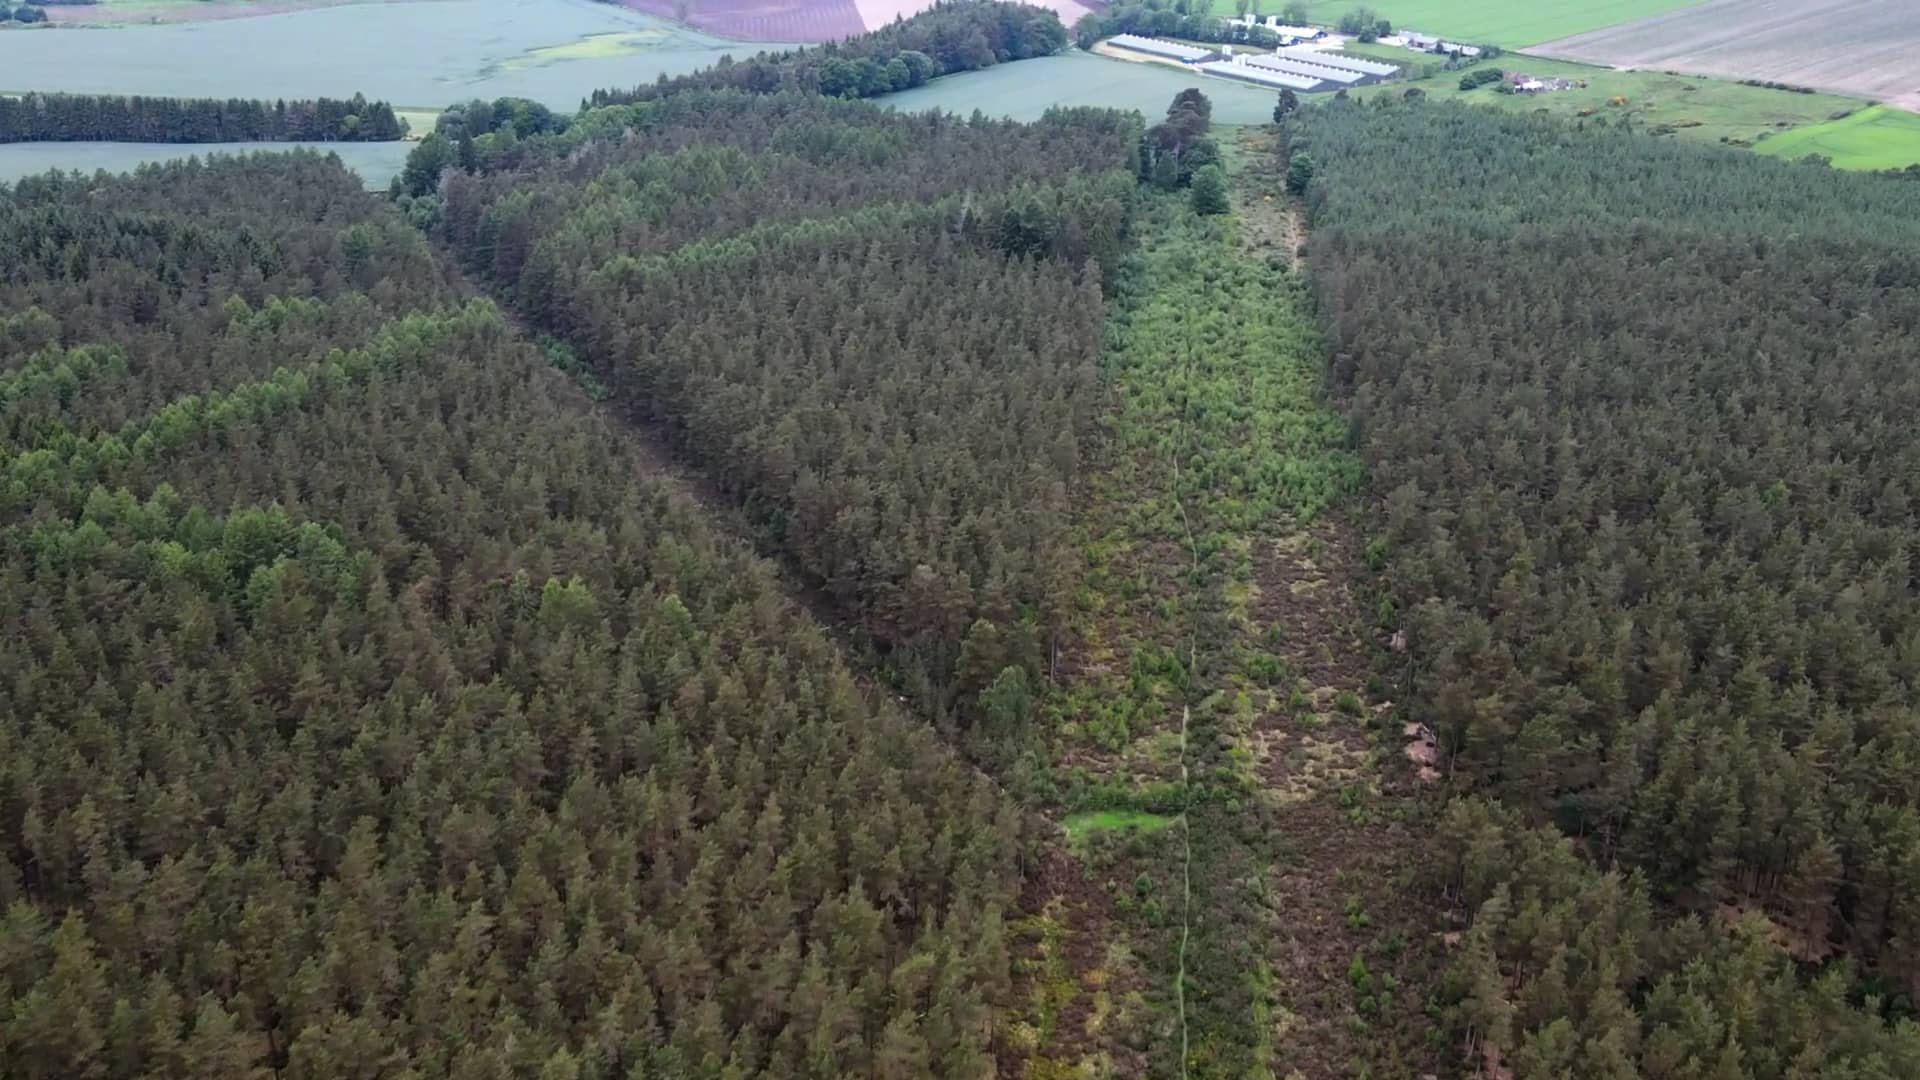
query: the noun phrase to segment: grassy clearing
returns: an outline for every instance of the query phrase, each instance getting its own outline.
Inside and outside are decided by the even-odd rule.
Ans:
[[[1316,23],[1332,25],[1346,12],[1358,6],[1369,6],[1397,27],[1478,43],[1491,43],[1515,49],[1699,4],[1703,0],[1308,0],[1309,12]],[[1214,9],[1230,15],[1235,9],[1231,0],[1214,0]],[[1281,8],[1277,0],[1265,0],[1261,9],[1273,13]]]
[[[1075,674],[1051,702],[1059,798],[1078,813],[1068,820],[1078,854],[1098,876],[1148,968],[1153,1004],[1173,1036],[1150,1048],[1151,1075],[1276,1076],[1293,1048],[1276,1045],[1274,989],[1258,977],[1277,912],[1261,893],[1282,839],[1264,818],[1269,800],[1255,771],[1254,733],[1300,683],[1248,616],[1267,534],[1294,531],[1358,485],[1361,470],[1345,425],[1322,400],[1324,352],[1307,283],[1289,264],[1291,246],[1250,251],[1244,221],[1196,217],[1180,195],[1152,194],[1140,216],[1140,244],[1115,282],[1106,371],[1114,399],[1082,526],[1087,563],[1081,648],[1068,664]]]
[[[1920,163],[1920,115],[1879,105],[1861,109],[1844,118],[1784,132],[1757,146],[1759,153],[1794,159],[1811,154],[1824,155],[1835,167],[1854,169],[1892,169]]]
[[[1443,70],[1429,61],[1409,68],[1409,76],[1427,75],[1353,91],[1355,98],[1403,94],[1408,87],[1418,87],[1434,100],[1454,99],[1516,111],[1542,111],[1569,119],[1600,118],[1615,123],[1625,118],[1640,129],[1678,137],[1744,146],[1757,145],[1790,129],[1826,123],[1837,113],[1859,108],[1858,100],[1827,94],[1803,94],[1748,86],[1717,79],[1652,71],[1620,71],[1571,62],[1509,54],[1481,65],[1585,84],[1572,89],[1528,95],[1498,93],[1491,85],[1463,92],[1458,83],[1465,70]],[[1391,58],[1409,56],[1405,50],[1354,47],[1354,53]]]
[[[666,47],[671,44],[670,36],[664,29],[635,30],[594,34],[575,41],[532,49],[500,64],[501,70],[511,71],[569,61],[602,59],[636,55]]]
[[[1061,825],[1071,841],[1078,841],[1095,832],[1111,832],[1122,831],[1140,833],[1158,832],[1175,824],[1177,819],[1166,815],[1130,810],[1107,810],[1074,814],[1062,820]]]
[[[407,126],[407,140],[418,140],[434,130],[438,118],[442,110],[423,108],[396,108],[395,113]]]

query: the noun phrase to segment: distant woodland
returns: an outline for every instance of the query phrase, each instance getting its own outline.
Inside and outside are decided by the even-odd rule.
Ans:
[[[407,130],[387,102],[370,102],[358,94],[347,100],[325,99],[286,101],[196,99],[29,93],[18,97],[0,96],[0,143],[39,141],[80,141],[194,143],[262,141],[390,141],[402,138]]]
[[[1446,1016],[1477,1064],[1521,1077],[1903,1077],[1920,1075],[1920,799],[1911,772],[1920,755],[1920,600],[1912,570],[1920,522],[1920,451],[1910,420],[1920,408],[1920,187],[1478,109],[1410,104],[1304,110],[1285,130],[1312,216],[1311,261],[1330,325],[1333,372],[1363,438],[1396,617],[1408,631],[1414,715],[1432,727],[1457,798],[1432,828],[1437,857],[1426,870],[1436,903],[1463,919]]]
[[[781,53],[764,53],[745,61],[727,62],[695,74],[673,78],[662,75],[657,85],[622,91],[595,91],[588,105],[624,104],[689,89],[732,89],[758,93],[793,91],[848,98],[867,98],[924,84],[931,78],[1054,53],[1067,45],[1067,33],[1055,12],[1035,6],[1003,0],[972,0],[943,4],[846,41]]]

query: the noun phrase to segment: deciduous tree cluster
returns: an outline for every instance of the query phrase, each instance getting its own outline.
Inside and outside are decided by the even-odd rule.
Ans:
[[[1281,43],[1277,33],[1272,27],[1223,19],[1214,13],[1210,4],[1201,0],[1176,0],[1170,5],[1161,0],[1122,0],[1082,17],[1073,27],[1077,44],[1082,48],[1091,48],[1101,39],[1124,33],[1155,37],[1169,37],[1188,41],[1245,44],[1263,48],[1273,48]]]
[[[587,105],[623,104],[662,97],[688,89],[730,89],[756,93],[799,92],[845,98],[867,98],[916,86],[936,77],[1054,53],[1067,45],[1067,33],[1055,12],[1034,5],[1000,0],[969,0],[959,3],[944,3],[845,41],[778,53],[762,53],[743,61],[727,61],[693,74],[671,78],[663,74],[656,84],[627,90],[594,91]]]
[[[1211,166],[1218,170],[1221,162],[1219,147],[1209,135],[1211,119],[1211,103],[1199,89],[1190,88],[1180,92],[1171,102],[1164,120],[1147,129],[1142,139],[1140,155],[1140,175],[1142,180],[1168,191],[1191,185],[1197,172]],[[1209,209],[1204,213],[1224,212],[1224,179],[1222,175],[1218,209]]]

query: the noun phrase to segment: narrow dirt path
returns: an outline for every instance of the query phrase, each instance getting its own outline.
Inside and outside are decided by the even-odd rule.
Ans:
[[[1265,257],[1283,257],[1289,265],[1296,265],[1301,242],[1304,238],[1304,227],[1297,203],[1284,190],[1284,163],[1278,159],[1277,137],[1267,129],[1241,128],[1235,148],[1239,166],[1236,172],[1235,210],[1241,247],[1249,254]]]

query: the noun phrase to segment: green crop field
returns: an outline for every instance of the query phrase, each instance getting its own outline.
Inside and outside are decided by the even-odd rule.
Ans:
[[[1781,133],[1756,148],[1762,153],[1789,158],[1798,158],[1811,154],[1825,155],[1835,167],[1858,169],[1881,169],[1900,168],[1920,162],[1920,115],[1875,104],[1841,119]]]
[[[1786,137],[1789,130],[1827,124],[1834,115],[1859,107],[1858,100],[1827,94],[1805,94],[1747,86],[1723,80],[1650,71],[1621,71],[1569,62],[1511,54],[1479,65],[1586,84],[1572,89],[1528,95],[1499,93],[1491,85],[1464,92],[1458,86],[1463,70],[1447,71],[1414,58],[1410,74],[1431,70],[1431,75],[1356,90],[1354,97],[1404,93],[1409,86],[1417,86],[1435,100],[1452,99],[1517,111],[1542,111],[1573,119],[1592,117],[1616,121],[1625,116],[1640,129],[1674,137],[1756,146]],[[1349,51],[1406,63],[1412,54],[1400,49],[1355,46]]]
[[[1407,29],[1479,43],[1493,43],[1509,48],[1520,48],[1693,5],[1702,0],[1309,0],[1308,7],[1313,22],[1331,25],[1352,8],[1368,6],[1399,29]],[[1236,11],[1236,0],[1213,0],[1214,11],[1231,15]],[[1260,11],[1271,14],[1281,11],[1282,0],[1263,0]]]

